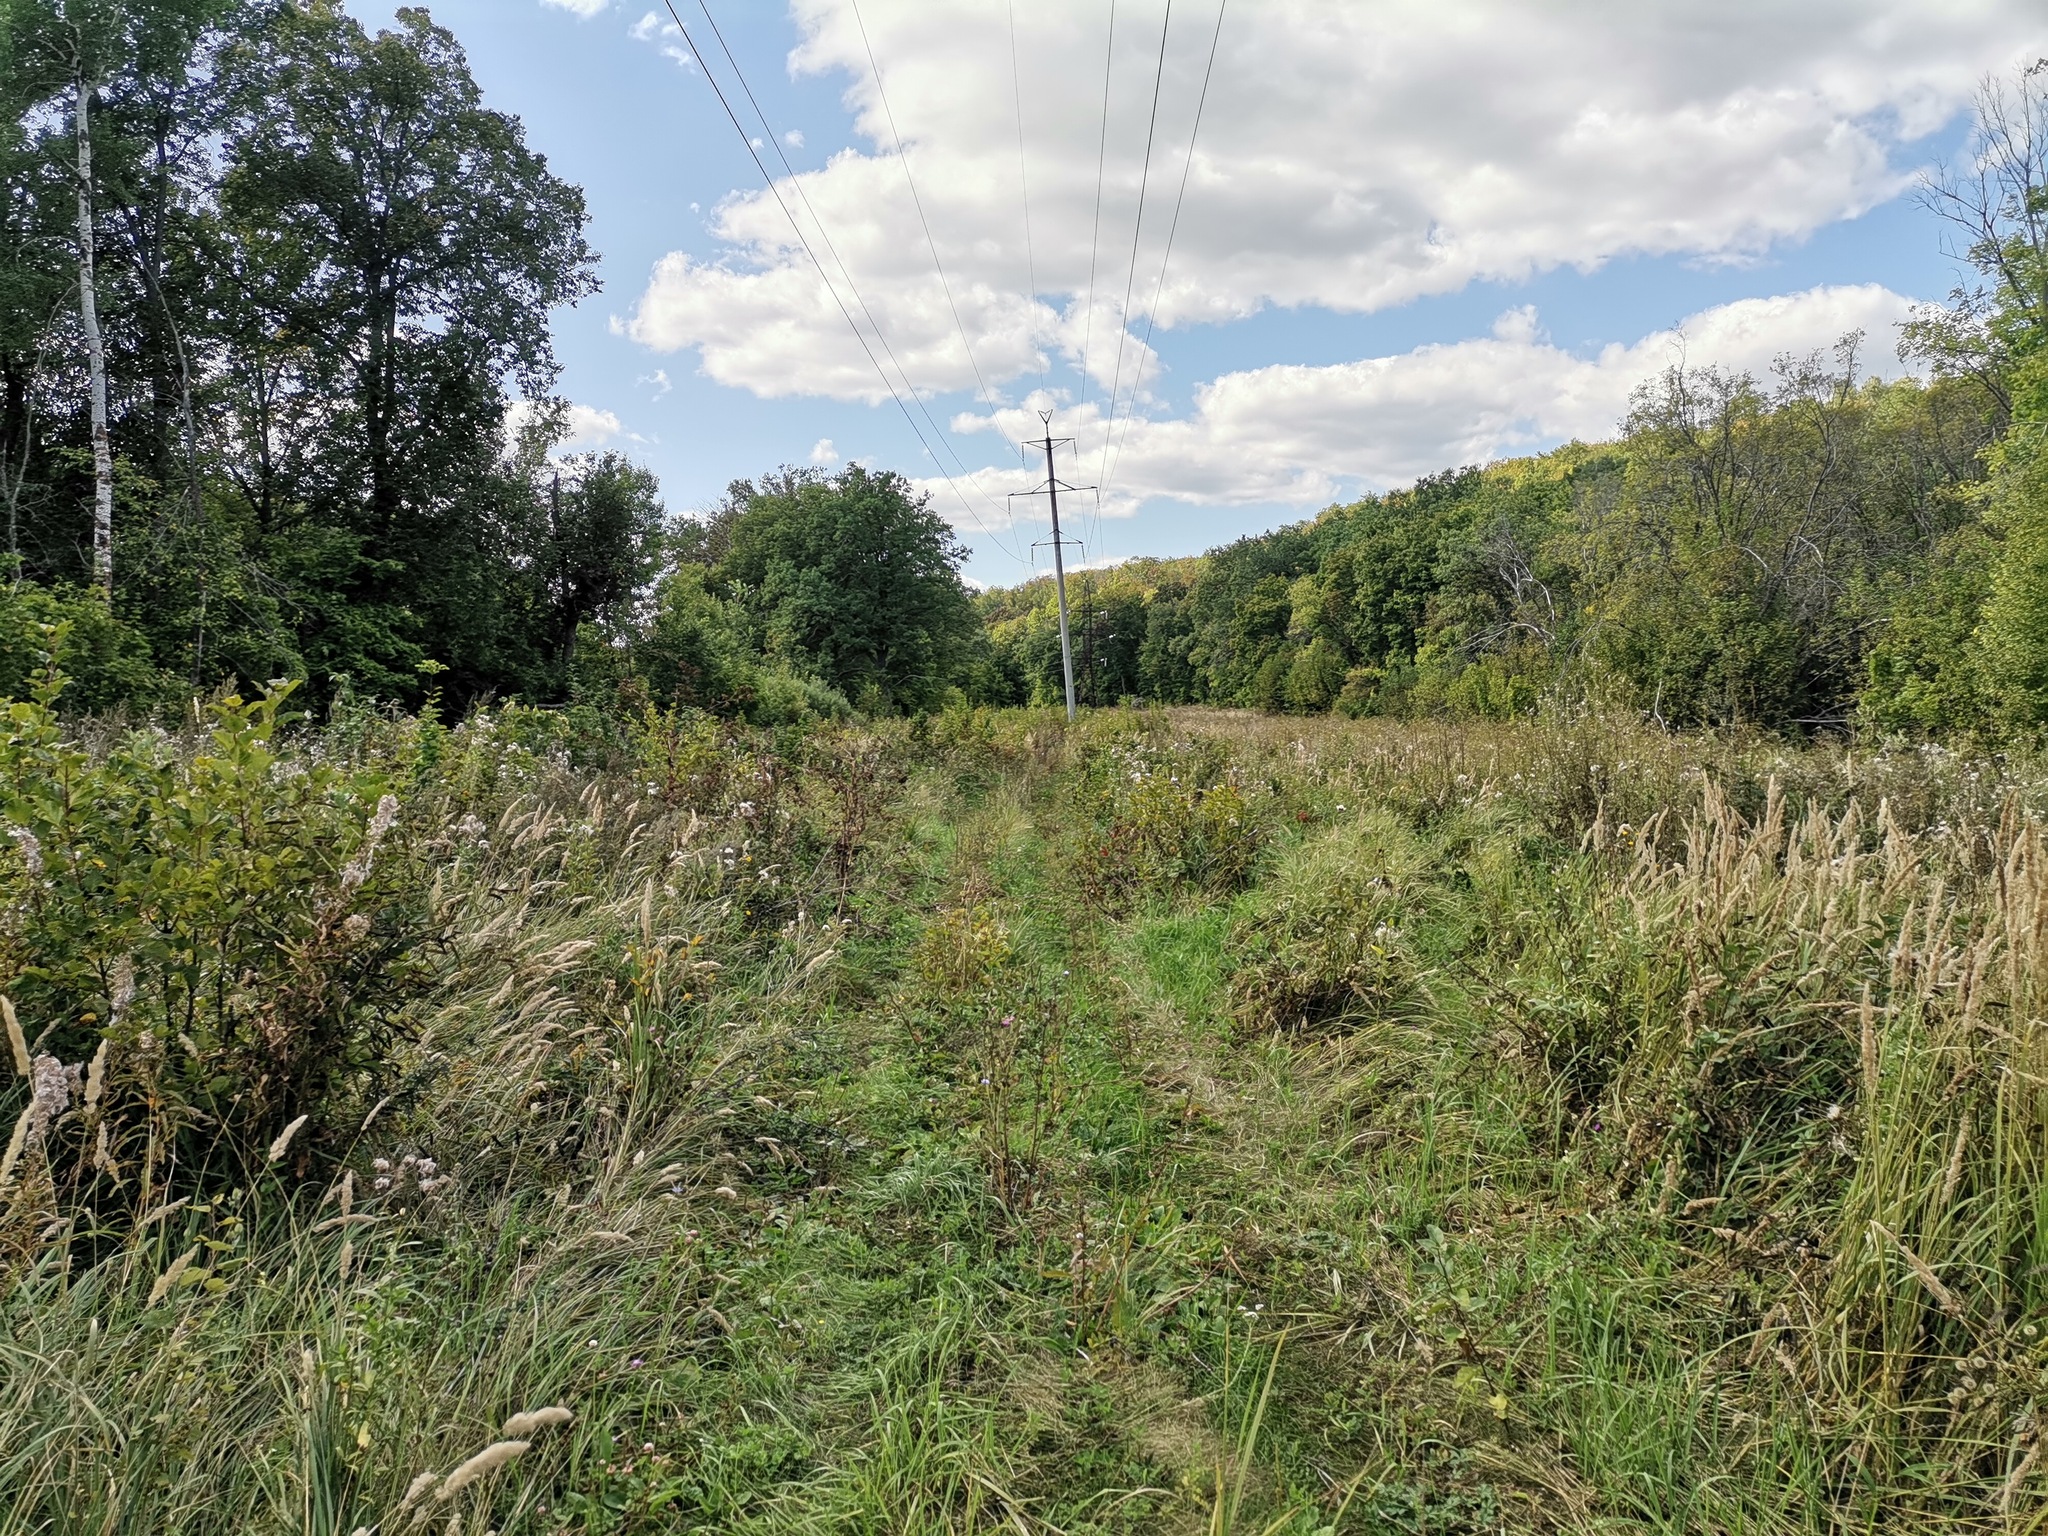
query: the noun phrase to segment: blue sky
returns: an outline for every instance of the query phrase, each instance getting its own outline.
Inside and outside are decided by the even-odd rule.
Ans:
[[[973,551],[967,572],[985,583],[1020,580],[1044,525],[1005,494],[1030,482],[1011,446],[1049,405],[1082,451],[1061,473],[1085,484],[1116,470],[1102,516],[1082,497],[1074,523],[1091,559],[1192,552],[1419,473],[1611,431],[1632,384],[1678,356],[1756,369],[1860,327],[1870,363],[1896,372],[1891,328],[1910,300],[1940,298],[1958,279],[1936,223],[1909,195],[1915,169],[1965,152],[1974,84],[2048,48],[2048,31],[2026,4],[1804,0],[1797,6],[1675,0],[1667,6],[1241,1],[1178,0],[1159,65],[1162,0],[1119,0],[1113,52],[1105,0],[1022,7],[1013,55],[1005,0],[711,0],[709,8],[802,183],[783,198],[844,257],[847,306],[868,311],[936,422],[949,485],[875,377],[710,88],[659,7],[636,0],[440,0],[430,11],[463,42],[488,102],[523,119],[530,143],[587,192],[605,291],[556,321],[562,380],[588,444],[624,448],[659,472],[670,507],[685,511],[778,464],[859,460],[919,477]],[[1114,431],[1102,419],[1127,282],[1132,293]],[[699,7],[676,7],[729,92],[735,83]],[[1187,147],[1212,36],[1217,47],[1192,168]],[[1162,281],[1163,235],[1184,170],[1189,186]],[[905,140],[925,219],[910,198],[889,117]],[[1142,159],[1156,69],[1160,100],[1149,172]],[[1148,356],[1140,344],[1156,283],[1162,298]],[[366,25],[388,24],[391,6],[355,4]],[[1105,162],[1100,225],[1093,214],[1098,146]],[[1145,219],[1134,264],[1131,235],[1142,181]]]

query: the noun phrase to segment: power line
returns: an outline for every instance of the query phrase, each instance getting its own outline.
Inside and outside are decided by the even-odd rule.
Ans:
[[[910,169],[906,150],[893,118],[874,53],[859,8],[858,0],[849,1],[869,59],[878,94],[897,149],[902,168],[946,297],[983,400],[991,412],[991,420],[1009,443],[1021,453],[1021,445],[1011,438],[1001,423],[998,409],[982,376],[953,295]]]
[[[1112,69],[1116,0],[1110,0],[1108,32],[1103,79],[1103,98],[1098,149],[1098,170],[1093,223],[1091,231],[1091,250],[1087,297],[1084,313],[1084,344],[1081,369],[1081,406],[1085,407],[1090,379],[1088,364],[1092,339],[1093,293],[1095,284],[1105,160],[1109,97]]]
[[[928,456],[978,529],[1007,554],[1024,564],[1021,557],[1001,541],[981,520],[926,438],[847,307],[793,214],[722,89],[717,82],[697,45],[682,22],[672,0],[664,0],[664,5],[729,119],[742,141],[768,189],[785,215],[804,250],[887,390]],[[907,375],[904,383],[909,387]]]
[[[1111,432],[1114,428],[1117,398],[1121,376],[1121,358],[1129,332],[1130,297],[1133,289],[1142,228],[1146,192],[1149,184],[1149,166],[1156,130],[1156,123],[1173,0],[1166,0],[1147,138],[1125,295],[1118,319],[1118,345],[1098,480],[1103,481],[1109,457]]]
[[[1124,443],[1127,439],[1153,330],[1192,165],[1228,0],[1219,0],[1218,12],[1191,134],[1188,152],[1177,194],[1153,301],[1147,312],[1146,328],[1131,400],[1126,409],[1124,427],[1102,482],[1106,492],[1112,484]]]
[[[1013,0],[1007,0],[1007,9],[1019,158],[1020,188],[1027,260],[1027,312],[1036,315],[1037,293],[1026,167],[1025,138]],[[1041,388],[1047,384],[1048,360],[1041,368]]]
[[[1084,308],[1084,343],[1081,364],[1080,408],[1085,409],[1091,378],[1089,367],[1092,343],[1093,300],[1096,276],[1105,163],[1110,88],[1112,76],[1116,0],[1110,0],[1106,41],[1098,151],[1097,182],[1091,231],[1091,249],[1087,295]],[[1095,520],[1088,526],[1091,539],[1098,535],[1100,499],[1098,495]],[[1105,423],[1105,443],[1109,428]]]
[[[830,236],[828,228],[808,198],[802,181],[793,168],[777,135],[708,8],[708,0],[699,0],[699,5],[733,71],[797,193],[875,335],[937,439],[945,444],[962,474],[993,511],[998,510],[992,497],[979,486],[963,457],[934,417],[892,348],[878,320],[867,303]]]

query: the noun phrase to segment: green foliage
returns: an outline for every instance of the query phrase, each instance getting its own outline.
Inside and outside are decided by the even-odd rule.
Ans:
[[[94,1062],[104,1095],[72,1169],[64,1201],[102,1209],[127,1182],[143,1202],[245,1174],[288,1123],[308,1116],[300,1151],[327,1155],[384,1086],[391,1042],[420,979],[418,950],[433,928],[414,842],[388,773],[281,755],[276,738],[287,688],[248,702],[231,697],[208,708],[205,735],[187,747],[155,731],[133,732],[100,752],[79,746],[53,713],[66,679],[43,672],[30,699],[9,705],[0,753],[0,815],[11,843],[0,857],[0,888],[10,917],[0,935],[0,984],[39,1049],[61,1062]]]
[[[719,587],[749,617],[767,654],[815,674],[861,707],[878,711],[923,710],[941,702],[968,650],[974,614],[955,570],[964,552],[941,517],[900,476],[855,465],[831,477],[792,471],[735,489],[736,502],[715,576]]]
[[[2000,537],[2001,549],[1992,570],[1980,632],[1986,683],[2000,704],[2003,717],[2018,729],[2033,732],[2048,724],[2048,449],[2042,438],[2048,430],[2048,350],[2033,353],[2017,365],[2012,376],[2013,419],[2011,432],[1991,452],[1992,475],[1987,494],[1987,520]]]
[[[1988,696],[1978,635],[1998,547],[1983,527],[1973,526],[1956,531],[1940,548],[1916,581],[1896,574],[1878,602],[1887,619],[1868,656],[1868,682],[1858,702],[1867,723],[1882,734],[1957,738],[1992,734],[1996,713]]]
[[[1141,739],[1108,742],[1090,761],[1088,802],[1091,825],[1075,862],[1080,887],[1095,903],[1120,911],[1144,895],[1194,891],[1217,895],[1240,890],[1251,878],[1267,834],[1243,787],[1222,773],[1213,755],[1199,749],[1159,752]]]
[[[165,680],[153,669],[147,639],[116,615],[95,590],[47,589],[30,583],[0,587],[0,699],[25,697],[34,674],[60,658],[71,674],[68,702],[87,709],[108,710],[125,703],[151,704],[168,693]]]
[[[1393,1017],[1420,1004],[1420,971],[1405,930],[1418,916],[1416,905],[1427,867],[1418,844],[1392,817],[1383,815],[1349,821],[1292,851],[1245,914],[1229,944],[1232,1008],[1240,1028],[1252,1033],[1339,1030]]]
[[[0,417],[9,548],[31,580],[57,591],[82,580],[80,528],[91,498],[83,386],[73,369],[68,310],[77,293],[67,97],[77,65],[93,87],[97,305],[108,340],[114,409],[116,613],[148,643],[150,666],[196,692],[292,675],[323,699],[342,687],[418,702],[421,659],[447,667],[444,690],[461,701],[491,692],[561,697],[578,625],[615,618],[645,575],[656,505],[646,476],[613,457],[547,469],[542,451],[560,435],[560,411],[543,400],[555,373],[549,315],[594,288],[581,193],[549,173],[514,119],[486,108],[455,39],[412,7],[374,36],[335,4],[99,0],[62,8],[23,0],[9,10],[9,43],[22,51],[0,163],[16,228],[0,263]],[[536,401],[519,452],[505,453],[509,383]]]
[[[426,915],[383,1003],[358,991],[345,1006],[398,1019],[367,1071],[272,1159],[267,1141],[196,1158],[213,1127],[166,1134],[152,1185],[116,1136],[119,1204],[78,1183],[98,1129],[149,1112],[130,1073],[186,1073],[175,1033],[141,1043],[164,995],[206,1020],[175,965],[113,1017],[75,1017],[58,1055],[52,985],[8,971],[25,1048],[58,1070],[7,1079],[0,1121],[30,1127],[0,1173],[8,1393],[0,1399],[0,1482],[16,1525],[295,1530],[1980,1530],[2038,1519],[2044,1487],[2017,1424],[2048,1385],[2040,1312],[2043,1169],[2028,1020],[2039,1015],[2041,772],[1919,747],[1852,751],[1673,735],[1628,714],[1395,725],[1193,712],[1059,717],[955,708],[920,723],[761,732],[701,712],[658,711],[598,729],[586,712],[509,707],[454,725],[357,705],[281,725],[263,703],[225,705],[185,738],[67,731],[21,705],[9,783],[92,794],[71,821],[164,911],[238,910],[231,1011],[344,986],[351,954],[302,942],[266,955],[264,925],[300,924],[346,884],[369,936]],[[19,884],[21,843],[0,839],[1,912],[50,900],[42,952],[89,955],[64,867]],[[1128,918],[1095,900],[1088,846],[1110,819],[1149,828]],[[1175,841],[1226,786],[1257,825],[1241,879]],[[515,1436],[529,1447],[439,1498],[468,1458]],[[388,791],[401,801],[366,874],[349,870]],[[111,991],[82,965],[77,1012],[113,1015]]]
[[[1938,551],[1975,521],[1976,458],[1996,430],[1996,397],[1974,378],[1885,384],[1861,379],[1853,336],[1833,359],[1788,359],[1769,387],[1748,376],[1679,368],[1644,386],[1620,441],[1444,474],[1182,562],[1142,562],[1098,578],[1117,633],[1141,637],[1118,679],[1152,702],[1217,702],[1282,713],[1503,718],[1533,710],[1544,697],[1602,692],[1672,724],[1743,723],[1788,729],[1894,719],[1903,705],[1859,700],[1879,672],[1895,687],[1927,668],[1896,649],[1913,641],[1910,620],[1888,641],[1893,605],[1942,605],[1949,579],[1926,580]],[[991,698],[1056,699],[1058,657],[1050,586],[1038,582],[980,600],[998,666],[1030,686]]]

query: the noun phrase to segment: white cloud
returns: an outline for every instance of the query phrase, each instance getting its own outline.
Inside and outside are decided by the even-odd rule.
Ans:
[[[1062,460],[1062,475],[1083,484],[1111,477],[1103,515],[1128,515],[1147,497],[1213,505],[1280,503],[1309,507],[1364,490],[1387,488],[1448,467],[1494,460],[1573,438],[1596,440],[1613,434],[1636,386],[1676,362],[1749,371],[1765,379],[1779,356],[1827,349],[1849,330],[1866,333],[1863,367],[1893,374],[1900,369],[1891,349],[1911,301],[1876,284],[1818,288],[1792,295],[1739,301],[1694,315],[1674,327],[1582,357],[1553,345],[1532,308],[1509,309],[1486,336],[1329,366],[1278,365],[1228,373],[1198,388],[1190,417],[1119,422],[1107,457],[1103,414],[1095,407],[1060,419],[1059,431],[1076,439],[1074,461]],[[995,525],[991,505],[1032,477],[994,468],[976,474],[967,488],[977,516]],[[966,528],[974,525],[942,479],[923,482],[940,510]],[[1037,417],[1018,409],[1002,413],[1001,424],[1014,438],[1037,429]],[[968,417],[957,425],[992,430],[991,419]]]
[[[567,434],[557,450],[565,452],[603,447],[621,436],[637,441],[638,437],[627,432],[617,415],[611,411],[571,402],[567,417]]]
[[[654,399],[659,400],[672,390],[673,385],[665,369],[657,369],[651,374],[636,377],[635,383],[655,386]]]
[[[650,9],[628,29],[628,36],[633,40],[653,45],[664,56],[687,72],[695,72],[696,64],[686,44],[682,30],[673,19]],[[546,0],[546,3],[562,3],[582,6],[593,4],[593,0]],[[599,4],[608,4],[610,0],[595,0]]]
[[[708,377],[767,397],[818,395],[880,403],[891,397],[867,351],[848,329],[847,318],[800,247],[758,272],[718,263],[701,263],[678,251],[662,258],[626,329],[633,338],[662,353],[696,346]],[[882,289],[861,284],[861,296],[880,324],[889,350],[875,345],[875,355],[900,390],[903,372],[921,389],[973,389],[975,372],[953,321],[954,304],[976,337],[974,360],[986,376],[1006,377],[1038,369],[1043,354],[1035,338],[1058,328],[1058,319],[1048,307],[990,287],[953,285],[952,304],[929,267],[920,278]],[[838,252],[857,268],[857,259],[835,233]],[[861,312],[842,284],[842,301],[849,311]]]
[[[1230,320],[1275,303],[1362,312],[1565,265],[1588,269],[1629,254],[1740,262],[1895,196],[1910,170],[1904,145],[1960,111],[1976,81],[2040,50],[2039,0],[1676,0],[1656,6],[1530,5],[1524,0],[1394,0],[1372,6],[1269,0],[1229,11],[1159,313],[1161,324]],[[979,0],[871,0],[861,9],[982,376],[994,387],[1038,370],[1047,352],[1077,359],[1086,318],[1106,9],[1095,0],[1048,0],[1020,41],[1037,299],[1028,298],[1008,32],[1001,9]],[[766,190],[747,189],[713,214],[726,251],[716,259],[665,258],[642,297],[631,333],[658,350],[700,348],[710,377],[763,394],[878,399],[882,390]],[[914,380],[923,389],[973,388],[973,372],[938,283],[852,13],[840,0],[793,0],[805,39],[790,58],[796,72],[838,76],[868,150],[847,150],[798,178]],[[1158,20],[1151,8],[1118,13],[1089,370],[1110,367],[1138,200]],[[1175,8],[1132,307],[1149,308],[1215,13],[1207,4]]]
[[[810,450],[809,462],[814,465],[828,465],[838,462],[840,457],[832,440],[828,438],[820,438]]]
[[[544,5],[568,11],[583,19],[591,19],[609,7],[610,0],[541,0]]]
[[[781,135],[786,145],[793,148],[803,148],[805,144],[805,137],[801,130],[791,129]]]
[[[643,445],[650,440],[627,429],[614,412],[575,402],[568,402],[564,419],[565,435],[550,451],[556,457],[580,451],[600,449],[619,439]],[[514,437],[534,415],[537,408],[533,401],[514,400],[508,408],[505,425],[508,440]]]

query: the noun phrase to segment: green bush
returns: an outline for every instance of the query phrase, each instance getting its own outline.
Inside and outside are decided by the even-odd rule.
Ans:
[[[1093,901],[1115,911],[1144,894],[1189,890],[1228,895],[1250,882],[1265,834],[1243,788],[1206,753],[1159,758],[1135,744],[1119,744],[1102,753],[1091,766],[1094,826],[1078,855],[1080,885]]]
[[[46,670],[27,699],[6,706],[0,761],[0,992],[11,1000],[40,1071],[71,1074],[91,1109],[64,1124],[66,1144],[46,1147],[56,1200],[110,1213],[125,1201],[136,1213],[174,1191],[191,1193],[260,1165],[272,1141],[303,1119],[289,1150],[299,1160],[326,1155],[381,1093],[388,1044],[425,976],[422,946],[432,928],[417,812],[401,811],[401,783],[379,768],[343,766],[314,752],[282,757],[276,739],[288,686],[250,701],[231,696],[207,709],[211,729],[190,748],[156,730],[134,731],[101,753],[85,749],[55,713],[67,679]]]
[[[152,666],[147,638],[113,611],[97,592],[24,584],[0,587],[0,699],[23,696],[34,673],[59,655],[72,675],[67,703],[76,708],[102,711],[127,702],[146,706],[163,701],[170,691],[165,678]]]

